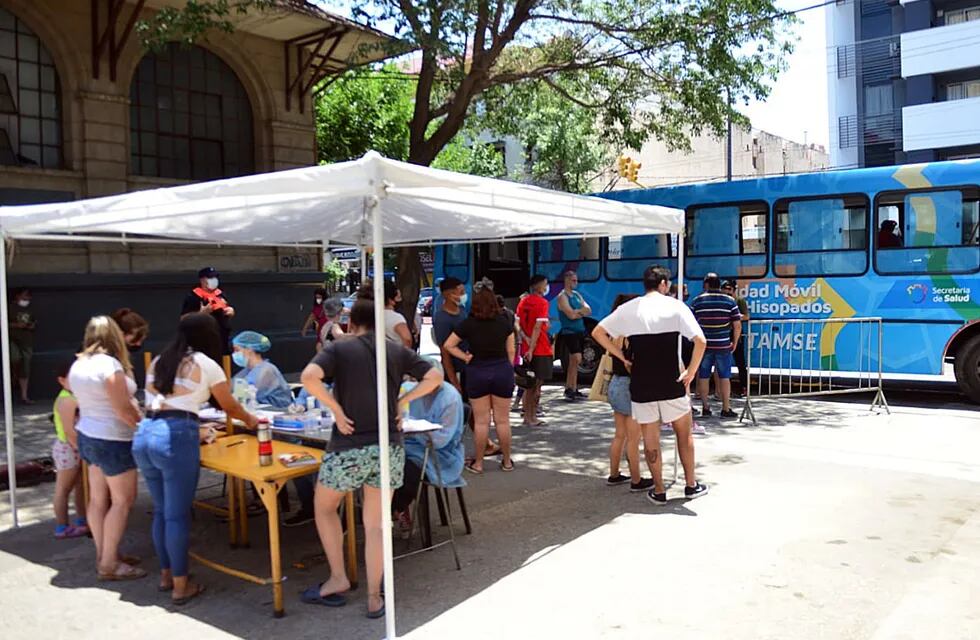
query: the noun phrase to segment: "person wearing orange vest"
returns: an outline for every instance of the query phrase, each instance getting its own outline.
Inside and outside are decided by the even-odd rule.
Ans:
[[[198,312],[211,314],[217,321],[221,332],[223,349],[225,354],[231,354],[230,340],[231,328],[231,319],[235,314],[234,308],[229,304],[219,286],[219,272],[212,267],[204,267],[199,272],[199,286],[194,288],[185,298],[182,306],[181,315]]]

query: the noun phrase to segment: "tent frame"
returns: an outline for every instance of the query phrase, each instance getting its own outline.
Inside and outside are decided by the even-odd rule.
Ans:
[[[4,420],[7,452],[9,491],[13,528],[19,528],[16,493],[16,458],[14,448],[12,389],[10,370],[9,322],[7,270],[7,241],[18,239],[54,241],[101,242],[222,246],[282,246],[326,249],[329,244],[212,242],[191,239],[116,236],[57,234],[12,234],[0,229],[0,302],[0,337],[2,347]],[[467,239],[385,244],[383,226],[384,202],[392,185],[383,181],[375,166],[370,182],[375,193],[364,198],[363,222],[372,226],[371,239],[363,231],[360,240],[362,277],[366,275],[367,258],[365,249],[371,246],[374,274],[384,274],[383,247],[431,246],[499,242],[606,237],[609,233],[597,233],[501,237],[484,237]],[[387,349],[383,331],[375,330],[377,396],[382,504],[389,504],[391,500],[387,392]],[[395,593],[390,509],[382,509],[386,638],[393,640],[397,638],[395,624]],[[384,327],[384,279],[375,277],[373,281],[375,327]],[[676,232],[678,236],[678,299],[682,299],[685,244],[683,227]],[[664,233],[664,229],[637,225],[635,236]]]

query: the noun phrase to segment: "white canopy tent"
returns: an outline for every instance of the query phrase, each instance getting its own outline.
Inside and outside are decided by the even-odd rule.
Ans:
[[[564,239],[668,233],[679,234],[682,272],[684,216],[682,210],[566,194],[516,183],[453,173],[385,159],[373,151],[355,161],[112,196],[73,202],[0,208],[0,235],[8,239],[250,245],[322,246],[326,243],[378,248],[528,239]],[[5,374],[3,394],[10,493],[14,527],[17,523],[16,488],[11,379]],[[383,515],[387,638],[396,638],[390,515],[386,509]],[[379,426],[388,423],[386,395],[386,348],[383,331],[376,332]],[[389,501],[388,429],[379,427],[383,502]],[[0,304],[3,372],[10,372],[8,309]],[[383,279],[374,279],[376,326],[383,327]],[[0,243],[0,298],[7,299],[6,241]],[[382,250],[373,251],[374,273],[383,273]]]

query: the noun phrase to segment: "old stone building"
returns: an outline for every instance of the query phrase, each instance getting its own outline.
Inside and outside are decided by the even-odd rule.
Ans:
[[[166,44],[157,51],[145,51],[135,34],[135,25],[161,8],[184,4],[177,0],[0,0],[0,205],[56,202],[311,165],[316,161],[312,96],[319,82],[351,65],[384,57],[385,36],[300,0],[282,0],[274,10],[234,17],[234,32],[211,32],[195,46]],[[152,321],[150,348],[155,349],[171,336],[183,296],[196,281],[196,270],[210,264],[222,271],[222,285],[238,312],[235,328],[265,331],[274,341],[273,356],[285,370],[297,369],[313,349],[310,343],[299,344],[299,328],[309,310],[313,286],[322,280],[320,254],[288,248],[241,249],[138,244],[19,241],[9,246],[10,285],[32,288],[38,325],[33,385],[49,388],[51,365],[76,349],[87,317],[121,306],[131,306]]]

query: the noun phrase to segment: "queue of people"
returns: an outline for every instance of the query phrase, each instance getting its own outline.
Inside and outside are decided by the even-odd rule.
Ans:
[[[516,380],[523,380],[524,426],[544,426],[538,412],[543,384],[550,379],[555,350],[551,342],[547,277],[535,274],[514,313],[508,310],[488,279],[474,283],[471,302],[463,282],[448,277],[439,285],[443,300],[434,313],[433,332],[441,353],[437,363],[418,356],[393,285],[385,288],[385,327],[375,327],[373,291],[363,287],[352,306],[346,330],[339,321],[344,306],[318,289],[303,331],[317,330],[315,354],[302,373],[303,394],[314,398],[334,416],[331,438],[321,464],[301,493],[299,521],[314,519],[330,570],[329,578],[303,591],[303,602],[332,607],[347,604],[350,585],[345,575],[339,506],[347,492],[362,488],[368,591],[366,616],[382,617],[382,511],[389,508],[401,533],[412,531],[411,507],[423,479],[443,487],[464,486],[463,471],[482,476],[487,458],[500,455],[500,471],[514,471],[510,410]],[[160,570],[158,587],[177,604],[187,603],[205,591],[189,578],[188,557],[191,506],[200,474],[200,408],[211,401],[252,429],[259,420],[236,401],[220,362],[227,351],[240,369],[235,376],[255,387],[257,402],[282,408],[295,402],[281,371],[267,358],[271,339],[253,330],[230,335],[234,311],[219,288],[215,269],[200,271],[199,286],[185,299],[175,337],[147,368],[145,404],[140,408],[130,353],[140,350],[150,328],[131,308],[91,319],[75,362],[57,372],[62,389],[55,403],[56,440],[53,450],[58,470],[54,504],[57,538],[93,535],[97,579],[113,581],[146,577],[139,560],[119,550],[137,488],[137,469],[142,473],[153,500],[152,536]],[[709,491],[696,477],[693,416],[688,387],[697,378],[703,417],[712,415],[707,400],[708,379],[716,371],[724,416],[732,415],[728,391],[732,354],[740,344],[742,320],[748,316],[713,273],[705,279],[705,291],[688,305],[671,296],[670,271],[653,265],[643,273],[644,296],[621,294],[590,335],[615,360],[607,398],[614,415],[615,433],[609,449],[609,485],[628,484],[658,507],[667,503],[660,440],[661,427],[674,431],[686,481],[683,497],[695,500]],[[558,298],[560,343],[569,357],[563,398],[573,403],[580,398],[577,373],[590,307],[577,289],[577,274],[568,271]],[[375,368],[375,331],[386,332],[392,504],[382,504]],[[418,436],[403,437],[398,426],[403,417],[427,420],[443,426],[433,437],[434,456],[423,469],[427,443]],[[89,503],[81,503],[79,464],[89,464]],[[473,457],[464,458],[464,437],[469,413],[474,437]],[[644,478],[640,461],[641,440],[649,476]],[[75,520],[69,518],[69,501],[75,495]],[[630,474],[620,473],[624,454]]]

